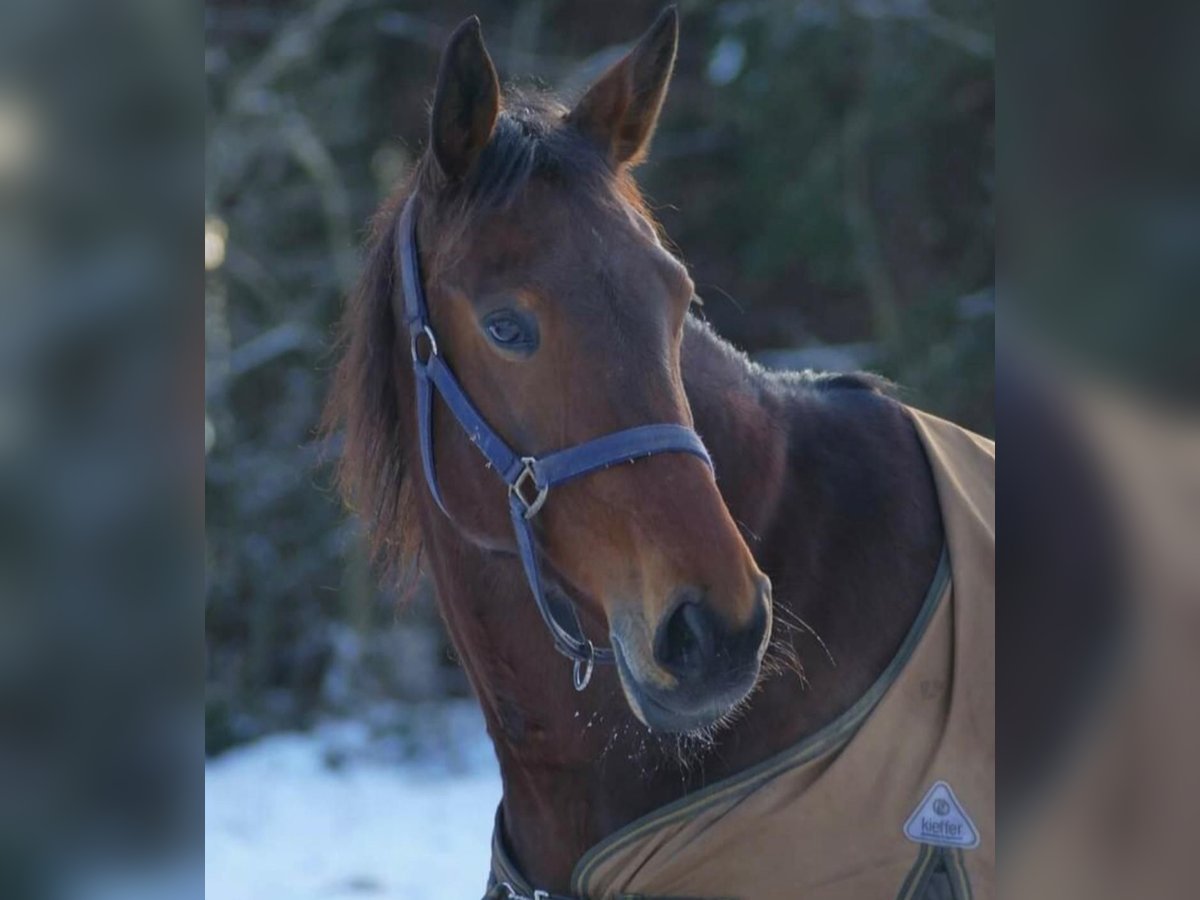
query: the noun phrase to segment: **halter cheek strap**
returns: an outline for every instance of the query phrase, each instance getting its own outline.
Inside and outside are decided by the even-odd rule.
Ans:
[[[426,480],[432,496],[443,513],[448,512],[438,483],[434,456],[432,410],[435,390],[456,421],[508,488],[509,509],[521,561],[536,604],[558,651],[574,662],[574,683],[577,691],[586,688],[596,663],[613,663],[612,648],[596,647],[584,634],[575,609],[571,601],[547,596],[543,586],[531,522],[546,502],[553,487],[608,467],[665,452],[689,453],[701,459],[711,468],[712,462],[699,436],[690,428],[673,424],[644,425],[616,432],[541,456],[522,456],[512,450],[480,414],[444,360],[429,318],[420,269],[416,231],[416,195],[407,201],[399,221],[397,239],[402,280],[403,308],[398,310],[409,332],[415,378],[420,450]]]

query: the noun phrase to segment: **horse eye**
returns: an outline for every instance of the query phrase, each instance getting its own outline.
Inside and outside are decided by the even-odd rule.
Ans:
[[[495,341],[502,344],[516,343],[520,341],[523,333],[519,324],[510,319],[497,319],[488,323],[488,332]]]
[[[507,350],[530,353],[537,347],[537,333],[535,325],[519,314],[508,310],[491,313],[484,321],[484,327],[490,339],[497,345]]]

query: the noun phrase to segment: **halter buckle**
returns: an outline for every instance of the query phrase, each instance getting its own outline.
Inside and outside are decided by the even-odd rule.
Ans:
[[[414,364],[423,366],[439,354],[438,345],[430,325],[423,325],[420,331],[413,332],[410,339],[410,348]],[[422,336],[428,339],[429,347],[429,352],[423,361],[419,354],[419,342]]]
[[[521,471],[509,488],[509,493],[518,499],[524,508],[523,516],[527,520],[532,519],[542,507],[548,496],[549,486],[539,486],[534,469],[536,461],[533,457],[523,457],[520,461],[524,464]],[[529,492],[534,492],[532,499],[528,496]]]

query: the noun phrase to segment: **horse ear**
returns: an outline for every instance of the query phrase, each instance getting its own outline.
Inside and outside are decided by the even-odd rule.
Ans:
[[[637,162],[643,156],[655,127],[673,69],[678,41],[678,15],[675,6],[668,6],[629,53],[607,70],[588,90],[567,118],[583,133],[601,146],[615,165]]]
[[[479,17],[472,16],[460,24],[452,34],[442,57],[431,118],[431,148],[442,171],[448,178],[459,179],[465,175],[490,138],[499,112],[500,94],[498,75],[483,42]]]

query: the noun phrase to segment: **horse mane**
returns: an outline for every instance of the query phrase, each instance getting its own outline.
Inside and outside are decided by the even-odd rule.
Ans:
[[[416,569],[421,544],[412,487],[409,479],[412,418],[408,411],[411,377],[402,377],[407,351],[406,341],[394,314],[392,298],[399,285],[394,236],[399,212],[411,189],[408,185],[382,206],[373,218],[367,235],[365,260],[357,284],[345,302],[334,351],[338,358],[322,420],[322,429],[328,438],[342,431],[340,452],[335,465],[335,483],[346,505],[363,520],[372,558],[389,574],[398,577]]]

